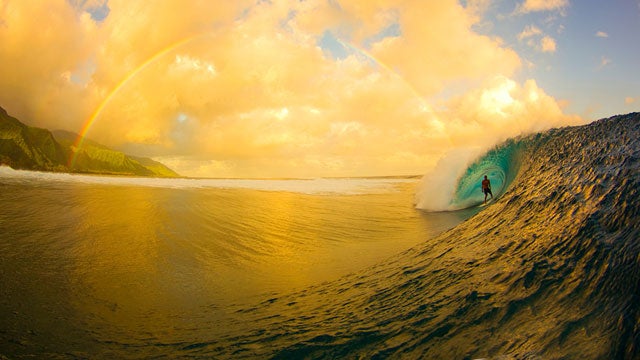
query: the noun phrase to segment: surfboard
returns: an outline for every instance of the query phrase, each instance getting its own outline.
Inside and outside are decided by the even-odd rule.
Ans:
[[[486,203],[482,203],[478,206],[480,207],[483,207],[489,205],[492,201],[493,203],[493,198],[489,199],[487,199]]]

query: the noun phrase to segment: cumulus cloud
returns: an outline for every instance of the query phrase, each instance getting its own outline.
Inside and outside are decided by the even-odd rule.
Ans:
[[[521,41],[532,37],[537,36],[542,34],[542,32],[539,28],[534,25],[530,25],[526,27],[525,28],[522,32],[518,34],[517,38]]]
[[[37,125],[47,125],[57,120],[60,127],[72,124],[74,120],[81,118],[91,104],[78,103],[78,98],[84,94],[83,84],[76,84],[74,74],[91,58],[91,42],[97,32],[97,26],[87,13],[79,13],[64,0],[51,0],[45,4],[25,1],[7,1],[0,8],[0,58],[2,62],[2,75],[0,79],[0,105]]]
[[[541,51],[547,53],[547,52],[554,53],[556,50],[556,43],[554,39],[548,36],[546,36],[541,39],[540,47]]]
[[[563,114],[560,105],[532,80],[519,83],[512,79],[524,63],[515,51],[504,46],[503,41],[472,31],[489,3],[485,0],[469,1],[466,7],[454,0],[424,4],[393,0],[340,2],[283,0],[271,2],[240,1],[217,3],[164,0],[150,4],[125,0],[85,1],[50,0],[44,4],[13,0],[0,7],[0,57],[6,70],[0,78],[0,105],[19,118],[38,126],[76,131],[91,123],[88,136],[111,147],[127,149],[162,160],[185,176],[249,177],[416,174],[430,167],[447,151],[464,146],[486,147],[509,136],[579,121]],[[521,36],[540,40],[541,50],[555,51],[555,40],[545,46],[540,33]],[[328,35],[337,39],[333,45],[323,45],[320,40]],[[449,94],[436,109],[432,104],[445,93]],[[528,1],[523,6],[533,9],[542,6]],[[447,90],[453,83],[457,92]]]
[[[521,13],[521,14],[533,12],[550,11],[558,10],[562,10],[569,6],[569,0],[526,0],[525,2],[519,5],[516,10],[516,13]]]
[[[541,52],[546,53],[554,53],[557,47],[555,39],[551,37],[544,34],[537,26],[533,25],[529,25],[520,33],[519,33],[517,37],[520,42],[526,40],[526,44],[531,47]]]
[[[603,68],[611,64],[612,62],[613,61],[609,58],[605,56],[601,56],[599,67],[599,68]]]
[[[520,134],[529,133],[567,124],[577,124],[582,121],[579,117],[563,114],[562,107],[558,101],[544,92],[534,80],[527,80],[522,86],[507,77],[499,76],[488,80],[480,87],[450,101],[448,109],[442,116],[450,117],[451,121],[448,130],[456,148],[464,145],[484,148],[489,145]]]

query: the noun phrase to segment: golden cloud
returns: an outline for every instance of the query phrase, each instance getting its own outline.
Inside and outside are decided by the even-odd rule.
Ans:
[[[519,55],[499,40],[473,32],[487,1],[475,0],[464,7],[456,0],[420,3],[391,0],[330,2],[326,1],[223,2],[159,1],[154,3],[110,0],[108,16],[102,22],[65,0],[51,0],[45,4],[10,0],[0,11],[0,57],[8,70],[0,79],[0,104],[22,119],[50,129],[63,128],[78,132],[90,122],[89,136],[112,147],[133,146],[161,159],[184,175],[230,177],[331,176],[407,174],[420,173],[432,166],[443,153],[460,146],[486,147],[506,137],[578,121],[563,114],[559,102],[548,95],[531,79],[520,85],[512,79],[522,65]],[[457,90],[437,106],[433,104],[454,84]],[[337,38],[335,45],[322,44],[319,40],[328,33]],[[93,8],[105,5],[98,1]]]
[[[547,53],[547,52],[554,53],[556,50],[557,44],[556,46],[556,41],[552,38],[548,36],[546,36],[541,39],[540,47],[541,51]]]
[[[527,0],[518,6],[517,12],[521,13],[525,13],[545,11],[561,10],[569,6],[569,0]]]

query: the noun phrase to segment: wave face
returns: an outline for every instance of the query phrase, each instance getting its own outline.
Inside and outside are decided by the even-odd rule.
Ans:
[[[368,270],[294,294],[274,297],[254,307],[237,309],[223,334],[194,344],[189,355],[237,358],[419,358],[448,359],[499,358],[636,359],[640,357],[640,207],[640,113],[602,120],[586,126],[558,129],[510,142],[491,152],[468,170],[457,196],[460,202],[471,198],[472,185],[483,172],[491,172],[504,191],[500,198],[482,211],[451,230]],[[518,160],[518,172],[510,167]]]

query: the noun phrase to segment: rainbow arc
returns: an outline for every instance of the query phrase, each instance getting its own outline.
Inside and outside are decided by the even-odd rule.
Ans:
[[[77,157],[83,145],[85,137],[93,125],[100,116],[103,111],[119,91],[123,88],[135,77],[142,71],[155,62],[167,54],[179,48],[196,39],[211,34],[207,32],[194,35],[181,39],[171,44],[160,50],[150,57],[127,74],[119,83],[115,85],[83,125],[75,142],[74,140],[72,153],[68,161],[68,165],[70,169],[74,169]]]
[[[118,83],[114,86],[83,125],[75,142],[74,140],[72,153],[68,161],[68,165],[70,169],[74,168],[78,156],[83,146],[84,140],[93,125],[101,115],[104,110],[110,103],[120,90],[124,88],[129,82],[141,72],[167,54],[197,39],[211,34],[208,32],[194,35],[181,39],[163,48],[147,59],[131,71]],[[366,50],[337,38],[337,41],[346,49],[348,49],[364,57],[389,73],[404,83],[414,96],[421,101],[422,110],[432,113],[432,109],[412,84],[408,81],[395,70],[382,61],[378,59]]]

